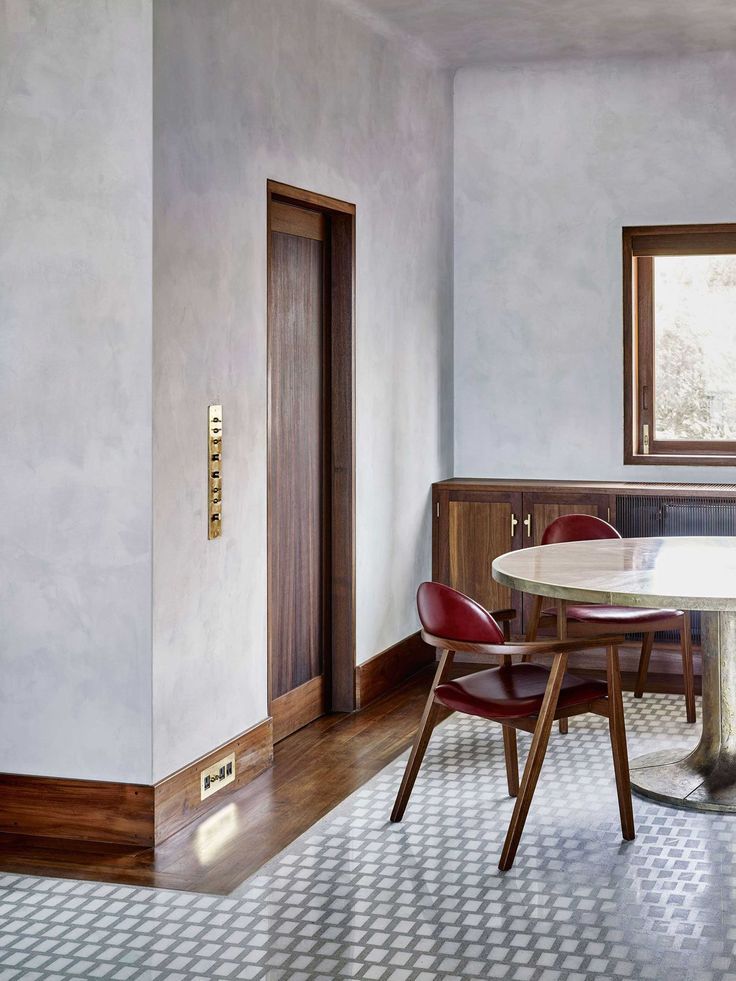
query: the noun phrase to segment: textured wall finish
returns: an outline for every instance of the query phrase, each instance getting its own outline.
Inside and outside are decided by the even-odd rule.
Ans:
[[[154,329],[154,776],[156,780],[262,719],[266,713],[266,186],[268,177],[354,202],[357,206],[357,643],[359,662],[415,631],[414,590],[430,570],[429,482],[451,472],[451,81],[332,4],[316,0],[211,0],[160,0],[154,6],[154,268],[155,290]],[[208,543],[204,462],[206,405],[221,402],[227,423],[224,535]]]
[[[467,69],[456,75],[455,86],[455,474],[549,478],[710,481],[735,481],[736,468],[623,466],[621,226],[641,224],[735,221],[736,115],[736,56],[721,54],[681,60],[610,61],[500,70]]]
[[[117,0],[113,2],[0,0],[0,389],[3,405],[0,532],[0,771],[137,782],[151,779],[150,599],[151,523],[151,9],[148,0]]]
[[[338,0],[353,7],[363,6],[377,22],[388,25],[430,50],[445,64],[454,68],[475,64],[490,64],[579,57],[598,58],[617,56],[680,55],[701,52],[733,50],[736,46],[736,5],[730,0],[595,0],[470,0]]]

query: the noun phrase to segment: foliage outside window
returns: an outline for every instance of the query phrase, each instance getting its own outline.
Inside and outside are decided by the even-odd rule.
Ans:
[[[736,225],[713,225],[624,229],[625,433],[625,463],[736,464]]]

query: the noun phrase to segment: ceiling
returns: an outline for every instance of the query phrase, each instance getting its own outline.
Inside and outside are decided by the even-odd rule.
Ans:
[[[446,67],[456,68],[472,64],[490,64],[570,58],[590,58],[636,55],[672,55],[736,49],[736,0],[346,0],[346,5],[363,7],[368,15],[432,53]]]

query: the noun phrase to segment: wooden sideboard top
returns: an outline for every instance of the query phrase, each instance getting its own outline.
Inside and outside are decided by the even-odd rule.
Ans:
[[[736,494],[736,484],[703,483],[629,482],[495,478],[454,477],[433,483],[432,487],[439,490],[516,491],[590,491],[604,493],[638,495],[665,495],[691,497],[709,497],[730,496]]]

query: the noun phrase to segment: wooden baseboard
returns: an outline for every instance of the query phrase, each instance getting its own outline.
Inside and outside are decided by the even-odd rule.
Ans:
[[[215,750],[172,775],[154,785],[154,813],[155,827],[154,840],[157,845],[205,813],[218,807],[234,792],[242,788],[271,765],[273,761],[273,730],[272,719],[268,718]],[[200,772],[231,753],[235,754],[235,780],[204,801],[200,799]]]
[[[34,836],[92,841],[151,847],[154,843],[154,787],[147,785],[9,774],[0,774],[0,831]]]
[[[39,837],[110,843],[150,848],[158,844],[203,814],[220,806],[235,791],[243,787],[271,765],[273,760],[272,722],[269,718],[198,760],[154,785],[146,785],[8,774],[0,774],[0,832]],[[235,781],[204,801],[200,801],[200,772],[230,753],[235,753]]]
[[[273,723],[273,743],[278,742],[321,715],[325,713],[326,692],[324,675],[320,675],[271,701],[270,710]]]
[[[645,691],[655,693],[684,694],[680,646],[668,644],[658,644],[652,650]],[[574,673],[604,681],[606,677],[605,649],[601,648],[571,654],[568,661],[568,670]],[[619,662],[624,690],[633,691],[638,669],[641,648],[638,643],[627,644],[619,647]],[[702,657],[700,649],[696,647],[693,652],[693,668],[696,694],[701,694]],[[549,665],[549,658],[533,658],[537,663]]]
[[[666,673],[649,673],[644,691],[645,695],[651,693],[658,693],[684,696],[684,684],[682,676],[670,672]],[[575,674],[584,677],[602,681],[606,681],[606,671],[599,669],[575,668]],[[628,692],[634,692],[637,672],[621,672],[622,690]],[[698,674],[694,674],[694,689],[696,695],[702,695],[702,677]]]
[[[682,672],[681,652],[679,646],[658,644],[653,647],[649,667],[649,675],[674,675],[681,676]],[[599,669],[605,672],[605,651],[602,647],[599,651],[595,650],[571,654],[568,661],[568,670],[585,669],[592,670]],[[634,643],[619,647],[619,664],[622,672],[637,672],[642,646]],[[701,675],[702,658],[700,650],[696,648],[693,652],[694,674]]]
[[[368,704],[396,687],[412,675],[436,660],[436,651],[422,640],[420,632],[416,632],[356,667],[356,696],[358,708],[363,708]]]

